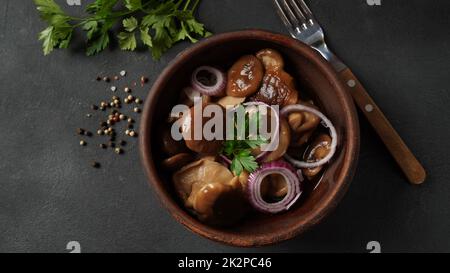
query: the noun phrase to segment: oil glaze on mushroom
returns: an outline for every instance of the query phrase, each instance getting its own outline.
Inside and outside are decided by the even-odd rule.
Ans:
[[[243,189],[238,177],[234,177],[230,170],[221,164],[209,159],[202,159],[186,166],[173,175],[174,186],[177,193],[187,208],[192,210],[197,215],[199,219],[210,224],[217,225],[229,225],[234,223],[243,217],[246,211],[246,203],[244,198]]]
[[[227,85],[226,92],[228,96],[239,97],[247,97],[253,94],[257,91],[260,86],[261,82],[263,78],[264,70],[262,63],[259,59],[252,55],[247,55],[240,58],[231,68],[228,73],[228,81]]]

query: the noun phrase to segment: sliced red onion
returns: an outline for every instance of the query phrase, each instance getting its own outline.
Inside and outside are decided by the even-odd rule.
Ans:
[[[295,105],[291,105],[284,107],[281,111],[281,113],[284,117],[293,112],[297,112],[302,111],[311,113],[321,118],[323,126],[329,129],[332,140],[330,147],[330,151],[328,155],[319,161],[313,162],[298,161],[287,154],[286,153],[284,157],[293,165],[298,168],[315,168],[323,165],[329,162],[334,155],[336,151],[338,139],[336,130],[332,123],[324,114],[317,110],[311,107],[299,104]]]
[[[302,193],[301,181],[300,181],[295,169],[288,163],[283,161],[277,161],[264,164],[256,171],[249,175],[248,188],[247,190],[250,203],[256,209],[262,212],[275,214],[280,212],[289,210],[292,206],[298,200]],[[264,200],[261,194],[261,186],[264,178],[272,174],[278,174],[283,176],[287,185],[287,194],[281,201],[274,203],[269,203]]]
[[[221,154],[220,157],[222,159],[223,163],[227,165],[228,168],[232,163],[232,162],[229,158],[224,155]]]
[[[191,79],[192,87],[197,90],[204,95],[209,96],[221,96],[225,95],[226,81],[226,77],[225,73],[213,67],[207,66],[202,66],[197,68],[192,75]],[[208,73],[209,77],[205,77],[200,75],[199,76],[200,72],[204,72]]]

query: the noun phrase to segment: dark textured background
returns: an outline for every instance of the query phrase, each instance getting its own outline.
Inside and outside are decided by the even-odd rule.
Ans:
[[[146,73],[152,81],[175,55],[190,44],[184,43],[175,47],[158,62],[153,61],[147,52],[129,53],[111,49],[95,57],[87,57],[76,47],[68,51],[57,51],[47,57],[43,57],[37,35],[43,26],[31,1],[1,0],[0,8],[0,252],[67,252],[65,248],[68,241],[80,241],[83,252],[273,252],[366,252],[367,241],[380,240],[384,252],[424,252],[450,251],[450,154],[450,91],[448,85],[450,71],[449,0],[383,0],[380,7],[369,6],[365,0],[308,1],[325,29],[332,47],[354,71],[430,173],[425,185],[417,187],[408,184],[380,141],[365,120],[361,117],[361,152],[359,166],[353,183],[339,207],[326,221],[300,238],[274,246],[258,249],[237,249],[211,242],[191,233],[170,217],[148,186],[139,161],[137,145],[133,142],[124,158],[92,148],[80,149],[75,131],[77,127],[94,127],[96,119],[88,120],[84,117],[90,104],[111,95],[108,86],[93,81],[99,72],[114,73],[126,68],[129,80]],[[248,28],[259,28],[286,33],[269,0],[203,0],[199,12],[201,18],[214,33]],[[99,171],[87,165],[93,157],[106,164]],[[66,7],[72,13],[81,13],[80,7]],[[149,86],[136,92],[144,96]]]

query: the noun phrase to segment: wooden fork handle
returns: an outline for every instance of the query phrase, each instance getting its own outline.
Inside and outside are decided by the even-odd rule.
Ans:
[[[382,140],[408,179],[411,184],[422,184],[426,178],[426,173],[423,167],[404,142],[379,108],[349,68],[347,68],[339,73],[340,75],[348,89],[349,89],[354,100]]]

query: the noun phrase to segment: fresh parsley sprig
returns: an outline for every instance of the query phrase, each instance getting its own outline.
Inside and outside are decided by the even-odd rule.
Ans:
[[[243,140],[239,140],[237,135],[239,126],[235,122],[234,139],[225,141],[222,150],[222,154],[224,155],[232,161],[230,168],[233,173],[238,176],[245,170],[250,173],[254,172],[259,166],[255,158],[252,154],[252,150],[259,148],[263,145],[268,143],[268,141],[260,136],[257,136],[256,139],[251,138],[249,130],[251,123],[255,122],[258,129],[261,123],[261,116],[259,112],[255,114],[246,113],[245,120],[244,128],[245,132],[245,136]],[[237,107],[243,109],[242,104]]]
[[[245,170],[250,173],[254,172],[259,166],[255,157],[251,154],[252,150],[257,148],[268,142],[262,138],[257,140],[231,140],[225,141],[222,153],[232,161],[230,168],[233,173],[238,176]]]
[[[53,0],[33,0],[41,17],[49,25],[38,35],[43,44],[43,51],[45,55],[49,54],[56,48],[67,48],[71,41],[75,28],[81,28],[85,32],[87,45],[86,52],[88,56],[96,54],[104,50],[111,43],[111,29],[120,22],[122,26],[122,30],[116,36],[119,43],[119,47],[123,50],[134,51],[141,44],[151,50],[154,58],[159,59],[161,55],[179,41],[188,40],[194,44],[199,39],[210,35],[202,23],[198,22],[194,15],[200,0],[96,0],[86,7],[87,16],[81,18],[70,16],[63,11]]]

